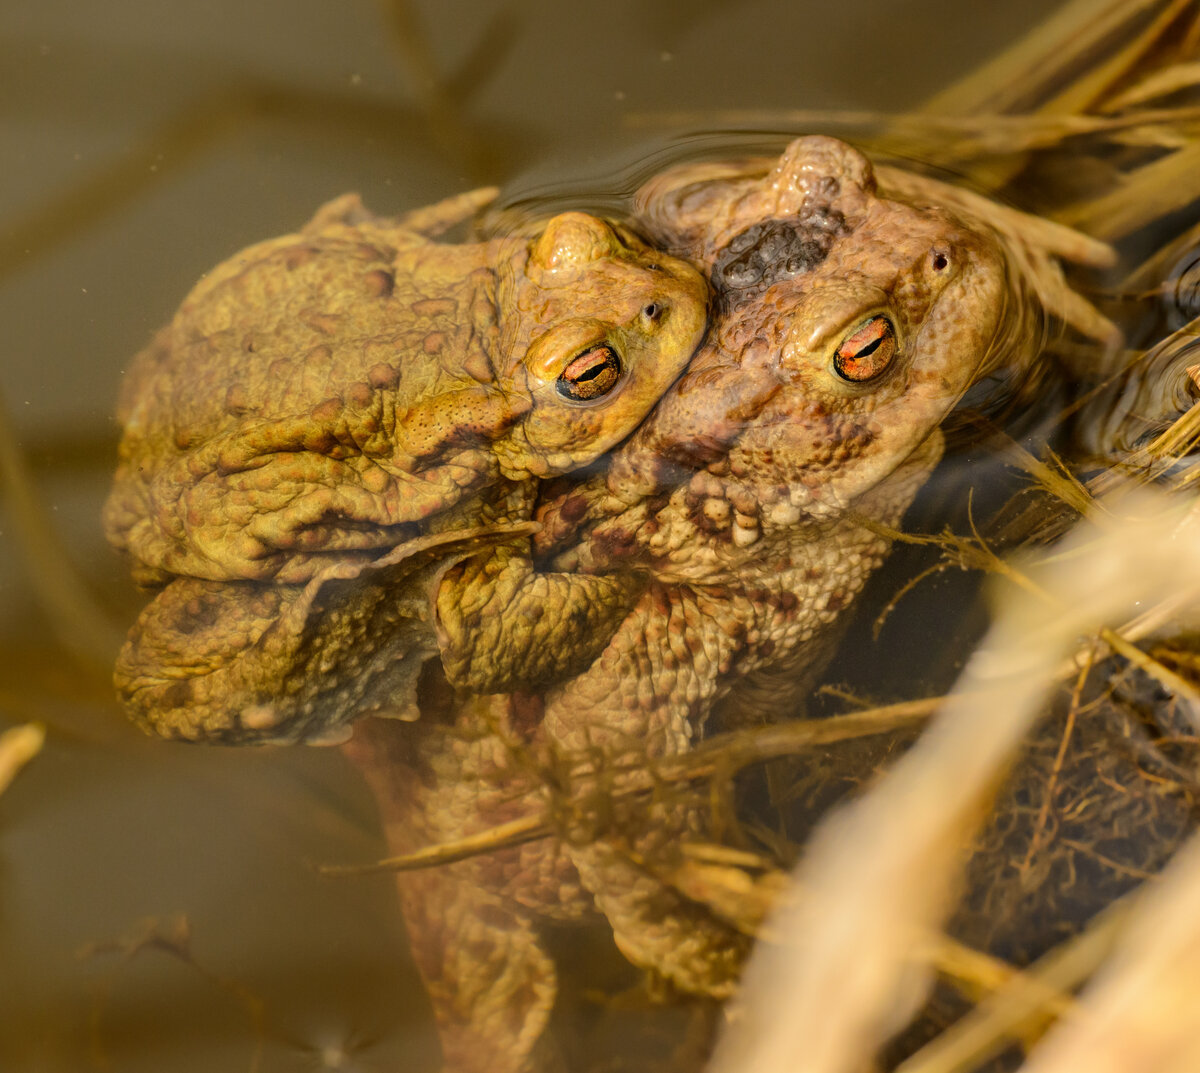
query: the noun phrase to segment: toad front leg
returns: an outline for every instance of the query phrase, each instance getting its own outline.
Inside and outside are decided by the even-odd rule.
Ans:
[[[530,690],[564,680],[585,670],[601,652],[636,601],[645,580],[633,575],[591,575],[538,572],[526,554],[505,546],[454,567],[441,582],[436,601],[438,640],[446,675],[457,688],[483,694]]]
[[[429,621],[429,594],[447,565],[501,541],[527,537],[531,523],[509,523],[428,535],[400,544],[375,560],[331,562],[303,586],[177,577],[157,593],[138,619],[117,661],[115,681],[130,717],[161,736],[232,743],[312,741],[345,736],[348,723],[365,712],[385,710],[415,718],[417,681],[424,663],[437,654]]]

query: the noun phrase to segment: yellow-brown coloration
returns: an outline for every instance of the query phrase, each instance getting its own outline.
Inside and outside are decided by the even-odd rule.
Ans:
[[[272,685],[287,669],[270,665],[258,633],[208,639],[208,658],[192,665],[179,645],[176,578],[241,583],[229,590],[235,603],[250,598],[246,582],[315,587],[308,597],[290,589],[291,627],[309,628],[295,608],[312,606],[315,591],[354,572],[377,579],[374,563],[425,534],[466,532],[471,538],[400,573],[429,606],[410,636],[416,656],[441,651],[451,677],[469,687],[495,690],[543,681],[578,668],[580,656],[559,664],[528,609],[557,602],[603,633],[605,621],[624,612],[625,579],[538,577],[510,526],[529,517],[533,477],[554,475],[593,461],[629,433],[678,374],[701,338],[707,315],[707,288],[690,266],[650,250],[628,231],[583,213],[556,216],[532,242],[517,238],[462,245],[437,244],[399,221],[376,218],[351,196],[324,207],[303,231],[251,247],[211,271],[137,361],[123,386],[121,461],[105,514],[109,539],[130,553],[139,580],[164,587],[122,653],[117,679],[134,718],[166,735],[225,740],[294,740],[326,732],[348,713],[313,698],[330,689],[300,691],[267,727],[240,714],[273,703]],[[615,356],[575,397],[560,390],[563,375],[582,377],[580,357],[599,352]],[[477,570],[445,572],[487,543],[476,529],[500,526]],[[512,663],[500,665],[488,654],[500,636]]]
[[[855,330],[839,347],[834,356],[834,367],[839,376],[848,381],[859,383],[872,380],[883,373],[890,365],[897,352],[897,343],[894,329],[887,317],[880,315],[870,319],[866,324]]]
[[[877,197],[870,164],[850,147],[824,137],[797,140],[777,164],[690,166],[658,177],[642,195],[643,221],[671,251],[701,262],[713,278],[716,312],[706,342],[679,380],[601,474],[559,492],[541,507],[539,543],[560,569],[602,573],[637,565],[646,580],[611,641],[584,672],[544,693],[532,718],[525,697],[457,699],[435,729],[416,737],[378,719],[360,722],[352,750],[371,780],[397,854],[536,813],[544,799],[539,786],[509,764],[513,740],[582,757],[602,786],[626,768],[685,752],[709,721],[757,721],[794,709],[837,637],[836,626],[888,549],[873,522],[894,526],[941,454],[940,422],[991,358],[1007,297],[1003,261],[990,237],[941,213]],[[536,914],[581,914],[589,904],[579,882],[608,921],[622,953],[684,990],[720,997],[731,993],[747,939],[661,878],[679,865],[679,845],[701,818],[677,805],[639,803],[627,812],[605,796],[593,829],[398,879],[419,966],[429,982],[451,1068],[462,1073],[540,1069],[535,1043],[546,1023],[555,987],[554,969],[533,928]],[[901,341],[884,374],[851,384],[836,372],[833,356],[871,317],[885,314]],[[555,643],[569,647],[578,633],[564,628]],[[482,987],[502,966],[504,986]],[[948,251],[945,265],[936,266],[930,250]],[[498,907],[495,919],[476,912],[484,904]]]

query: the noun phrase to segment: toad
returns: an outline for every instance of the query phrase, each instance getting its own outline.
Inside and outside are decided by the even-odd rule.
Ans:
[[[887,537],[942,454],[941,421],[972,383],[1023,345],[1004,259],[986,227],[908,198],[883,196],[865,157],[832,138],[804,138],[777,160],[689,166],[659,176],[640,195],[641,222],[672,254],[690,257],[709,275],[717,298],[707,338],[683,375],[602,471],[540,487],[536,560],[540,573],[628,579],[626,610],[596,659],[547,689],[486,696],[456,687],[427,662],[419,679],[420,721],[360,718],[348,750],[376,792],[388,840],[399,854],[518,820],[571,793],[559,780],[567,753],[600,778],[686,750],[713,718],[729,722],[786,715],[804,693],[863,584],[888,551]],[[557,989],[556,970],[538,932],[543,918],[575,919],[598,908],[627,957],[690,992],[722,998],[732,991],[747,943],[662,875],[683,836],[703,822],[697,812],[662,801],[628,816],[619,808],[567,809],[564,836],[493,852],[397,879],[414,951],[440,1025],[447,1070],[529,1071],[554,1065],[554,1044],[545,1028]],[[440,576],[445,559],[498,536],[476,528],[426,532],[364,564],[350,549],[321,575],[294,579],[282,570],[269,579],[178,578],[198,614],[145,623],[137,636],[177,682],[210,679],[208,648],[239,653],[259,695],[285,699],[321,690],[325,710],[340,725],[386,702],[405,648],[414,577]],[[548,636],[564,667],[589,643],[568,626]]]
[[[640,595],[602,652],[585,671],[537,696],[451,699],[440,718],[430,705],[418,728],[363,719],[348,749],[373,785],[393,851],[401,854],[518,819],[564,796],[545,753],[581,758],[598,779],[688,750],[712,717],[730,723],[787,716],[804,695],[866,580],[888,552],[888,537],[943,452],[940,423],[979,376],[1023,347],[1001,250],[986,230],[936,208],[881,196],[869,160],[843,142],[814,136],[795,141],[778,161],[686,166],[656,177],[639,195],[641,222],[667,248],[704,266],[716,301],[707,339],[687,369],[602,473],[546,489],[536,544],[555,570],[605,574],[638,566],[645,580]],[[601,911],[624,955],[684,991],[724,999],[734,987],[748,941],[658,875],[702,818],[677,804],[643,805],[627,816],[614,806],[588,830],[568,829],[565,838],[499,851],[414,875],[397,876],[415,956],[429,985],[449,1069],[526,1071],[551,1065],[553,1045],[543,1033],[556,989],[555,967],[537,938],[537,918]]]
[[[681,370],[702,337],[707,315],[707,286],[693,267],[649,248],[625,227],[576,211],[557,215],[534,237],[448,245],[433,239],[482,200],[471,194],[393,221],[372,216],[353,195],[325,206],[301,232],[253,245],[210,272],[136,362],[124,384],[119,468],[104,516],[109,539],[131,555],[138,580],[161,588],[133,630],[116,669],[118,688],[133,718],[160,735],[228,742],[303,740],[338,733],[344,721],[368,708],[409,716],[412,677],[427,656],[438,653],[453,684],[482,693],[536,685],[584,668],[627,610],[634,588],[628,577],[536,572],[527,553],[537,480],[591,463],[632,430]],[[403,595],[377,601],[374,619],[338,610],[367,582]],[[573,651],[552,642],[565,624],[584,642]]]

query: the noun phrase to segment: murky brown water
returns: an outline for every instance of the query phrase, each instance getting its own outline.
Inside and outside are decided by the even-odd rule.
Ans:
[[[941,0],[814,5],[774,2],[414,4],[411,14],[422,34],[398,46],[383,5],[362,0],[232,0],[164,5],[143,0],[7,0],[0,12],[0,143],[7,166],[0,173],[0,387],[56,536],[108,620],[124,627],[141,602],[98,530],[116,439],[110,415],[121,370],[202,272],[247,242],[290,230],[333,194],[359,189],[372,209],[389,214],[486,181],[538,192],[562,179],[617,172],[688,133],[664,113],[807,107],[900,110],[915,105],[1029,26],[1045,5],[1035,0],[972,7]],[[367,791],[340,755],[315,749],[220,750],[149,742],[123,724],[101,667],[120,637],[101,638],[96,663],[78,658],[69,614],[57,629],[45,612],[12,516],[0,513],[0,722],[40,719],[51,728],[47,749],[0,801],[0,1069],[22,1073],[83,1070],[435,1069],[438,1052],[387,878],[321,880],[313,862],[373,859],[384,852]],[[166,935],[181,913],[190,924],[190,962],[164,941],[132,953],[153,917]],[[128,947],[85,955],[88,945],[126,938]],[[954,668],[929,666],[929,682],[943,682]],[[909,664],[900,642],[889,650],[897,668]]]

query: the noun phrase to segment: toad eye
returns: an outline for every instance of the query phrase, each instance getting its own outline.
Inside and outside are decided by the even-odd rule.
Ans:
[[[599,398],[610,392],[621,379],[621,363],[616,350],[608,344],[598,344],[587,349],[573,359],[559,377],[556,384],[558,393],[565,398],[577,401],[587,401]]]
[[[834,370],[842,379],[852,382],[864,382],[874,379],[886,370],[896,354],[897,346],[895,329],[887,316],[877,315],[858,328],[841,343],[834,356]]]

